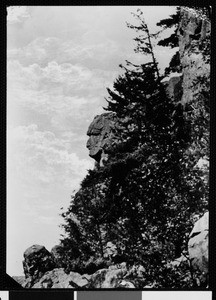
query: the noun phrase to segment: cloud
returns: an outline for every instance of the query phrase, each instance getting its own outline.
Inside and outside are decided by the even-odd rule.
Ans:
[[[25,19],[30,17],[27,6],[11,6],[7,8],[7,20],[8,24],[20,23],[24,21]]]
[[[12,60],[15,59],[19,61],[22,65],[27,66],[34,63],[44,66],[54,59],[58,64],[67,63],[75,64],[79,63],[91,69],[97,68],[105,70],[111,70],[118,67],[119,63],[121,63],[130,56],[130,51],[133,52],[133,48],[129,49],[128,45],[124,43],[121,44],[114,40],[106,37],[105,32],[99,31],[91,31],[89,30],[77,41],[73,39],[64,40],[63,38],[51,37],[38,37],[25,46],[24,47],[8,49],[8,59]]]
[[[7,72],[7,86],[8,112],[11,121],[20,116],[17,107],[21,108],[21,115],[24,110],[32,111],[47,117],[53,127],[64,130],[71,130],[73,126],[78,126],[82,123],[82,129],[84,121],[86,125],[85,131],[87,131],[87,120],[93,118],[95,112],[103,111],[97,108],[105,105],[104,96],[106,93],[106,87],[110,85],[115,76],[115,72],[106,71],[97,69],[91,70],[78,64],[65,63],[59,64],[55,61],[51,61],[44,68],[35,63],[26,67],[17,61],[8,61]],[[83,131],[83,134],[87,133]]]
[[[76,188],[85,175],[87,169],[92,168],[93,165],[90,160],[84,159],[80,159],[76,153],[69,152],[67,147],[68,139],[57,138],[53,132],[47,131],[42,131],[38,130],[38,126],[34,124],[27,126],[21,126],[8,130],[8,150],[9,176],[13,172],[15,176],[19,177],[21,181],[27,185],[31,182],[49,185],[63,185],[68,188]],[[16,148],[16,152],[14,152],[13,148]]]

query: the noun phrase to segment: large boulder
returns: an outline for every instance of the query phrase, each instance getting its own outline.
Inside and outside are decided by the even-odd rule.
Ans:
[[[26,279],[26,287],[29,287],[43,276],[44,273],[55,268],[55,263],[51,254],[44,246],[38,245],[34,245],[30,247],[24,252],[24,257],[23,266]]]
[[[88,129],[87,134],[89,138],[86,145],[89,150],[89,156],[95,159],[98,164],[103,165],[103,161],[107,159],[106,148],[110,146],[112,138],[112,128],[114,124],[115,116],[113,113],[106,113],[99,115],[95,116],[94,120],[93,120]]]
[[[208,278],[209,267],[208,266],[208,256],[209,258],[208,249],[209,225],[209,214],[207,211],[195,224],[192,231],[191,232],[189,237],[190,237],[188,244],[188,249],[190,261],[194,271],[198,273],[198,276],[201,281],[202,282],[206,282]]]

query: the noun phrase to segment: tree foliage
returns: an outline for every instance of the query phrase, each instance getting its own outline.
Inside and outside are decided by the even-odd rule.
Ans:
[[[156,25],[162,27],[164,31],[165,30],[169,28],[173,28],[174,26],[174,34],[173,32],[170,36],[159,41],[158,44],[159,46],[163,46],[167,47],[168,46],[172,48],[177,47],[178,47],[178,26],[180,19],[180,9],[179,5],[176,9],[176,13],[172,15],[170,15],[170,17],[166,19],[164,19],[157,23]]]
[[[176,9],[176,13],[172,15],[170,15],[170,17],[166,19],[164,19],[157,23],[156,25],[162,27],[163,31],[167,29],[174,28],[174,31],[169,37],[159,40],[158,45],[160,46],[173,48],[178,47],[179,43],[178,31],[178,27],[180,19],[180,9],[179,5]],[[180,62],[179,51],[176,51],[176,52],[173,56],[169,64],[169,67],[165,68],[165,74],[166,76],[170,74],[172,72],[181,72],[181,66]]]

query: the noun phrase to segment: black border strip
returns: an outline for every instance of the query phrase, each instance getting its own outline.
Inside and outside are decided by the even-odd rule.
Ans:
[[[63,6],[67,5],[92,6],[102,5],[117,6],[126,5],[130,6],[141,5],[179,5],[183,6],[188,4],[188,1],[159,1],[152,1],[148,0],[144,1],[98,1],[94,0],[90,3],[84,0],[64,1],[64,4],[60,1],[28,1],[23,0],[19,1],[9,1],[0,5],[0,19],[1,41],[1,58],[0,62],[1,70],[1,90],[0,113],[1,146],[0,151],[0,156],[1,160],[0,167],[0,209],[1,213],[0,224],[1,237],[0,244],[0,290],[19,290],[23,288],[6,273],[6,10],[7,6],[15,5],[42,6]],[[214,155],[216,139],[215,129],[216,115],[215,98],[216,100],[215,83],[216,74],[215,69],[216,55],[214,55],[215,49],[216,48],[215,23],[216,10],[215,1],[190,1],[190,5],[199,6],[212,5],[212,31],[211,48],[212,52],[211,59],[211,127],[210,145],[211,149],[210,174],[210,201],[209,205],[210,211],[210,253],[210,282],[209,289],[205,289],[205,291],[213,291],[213,300],[216,295],[215,287],[216,285],[216,276],[215,272],[216,268],[216,259],[215,255],[216,251],[216,241],[215,236],[216,220],[215,215],[216,209],[216,205],[215,201],[216,195],[215,191],[216,187],[216,160],[215,155]],[[154,289],[154,291],[180,291],[177,289]],[[73,290],[63,289],[54,289],[55,292],[70,292]],[[101,289],[99,291],[118,291],[115,289]],[[184,291],[192,291],[203,290],[198,288],[196,289],[189,289]],[[25,293],[32,293],[33,290],[27,290],[26,288]],[[35,294],[39,291],[42,292],[41,289],[35,289]],[[97,291],[96,289],[89,289],[86,291]],[[47,293],[51,290],[43,291],[43,292]],[[145,289],[147,292],[149,289]],[[120,290],[125,291],[125,289]]]

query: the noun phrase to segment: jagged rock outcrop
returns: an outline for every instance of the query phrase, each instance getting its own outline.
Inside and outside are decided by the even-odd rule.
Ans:
[[[95,116],[94,120],[93,120],[88,129],[87,134],[89,138],[86,145],[89,150],[89,156],[95,159],[98,164],[103,165],[103,162],[108,159],[107,158],[106,147],[107,147],[111,144],[112,136],[112,128],[114,125],[115,117],[114,113],[106,113],[99,115]]]
[[[188,248],[189,256],[191,263],[192,266],[195,271],[198,271],[199,275],[201,281],[204,282],[207,280],[208,274],[208,248],[209,226],[209,212],[206,212],[195,224],[190,234],[190,238],[188,244]]]
[[[187,103],[193,100],[195,95],[199,93],[203,87],[203,80],[209,84],[210,68],[210,62],[204,58],[203,53],[205,53],[205,47],[208,47],[211,32],[211,28],[210,21],[204,16],[200,14],[193,9],[186,8],[182,8],[178,33],[179,37],[179,47],[180,59],[182,70],[183,77],[182,80],[183,95],[182,96],[182,103]]]
[[[173,99],[174,102],[177,103],[181,100],[183,92],[182,85],[182,74],[179,73],[169,79],[169,80],[166,84],[166,89],[167,93],[171,99]]]
[[[207,102],[210,91],[210,59],[208,54],[210,45],[211,25],[210,20],[200,12],[193,9],[183,8],[181,10],[180,22],[178,31],[179,37],[179,45],[180,61],[182,69],[182,87],[183,91],[181,104],[190,103],[193,101],[199,101],[203,99]],[[192,266],[197,272],[201,282],[206,282],[208,275],[208,213],[206,213],[201,219],[197,221],[190,235],[188,246],[189,255]],[[203,180],[207,182],[208,180],[209,168],[208,157],[205,156],[200,158],[195,167],[203,171]]]
[[[28,269],[25,269],[26,278],[21,280],[17,278],[24,288],[70,288],[74,289],[81,288],[135,288],[139,287],[140,282],[143,282],[145,273],[145,269],[140,265],[129,267],[128,268],[125,262],[111,266],[107,268],[101,269],[90,275],[86,273],[82,275],[76,272],[65,273],[64,268],[56,268],[53,262],[53,258],[50,252],[43,246],[34,245],[25,251],[25,259],[24,263],[25,267],[28,266]]]
[[[120,264],[122,265],[116,266],[111,266],[107,269],[101,269],[99,270],[91,276],[89,288],[116,288],[120,286],[123,279],[126,276],[127,272],[128,271],[125,263]]]
[[[47,272],[41,277],[39,281],[32,286],[32,288],[84,288],[88,283],[88,275],[79,275],[81,274],[75,272],[71,272],[68,274],[65,273],[63,268],[56,268],[51,271]]]
[[[45,272],[54,269],[56,265],[51,254],[44,246],[38,245],[34,245],[30,247],[24,252],[24,257],[23,266],[26,279],[25,287],[29,287],[33,284],[38,281]]]

